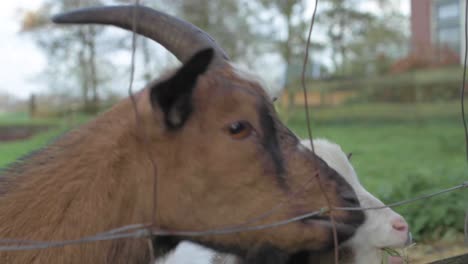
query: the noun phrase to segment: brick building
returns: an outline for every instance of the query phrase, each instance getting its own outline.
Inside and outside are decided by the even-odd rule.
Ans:
[[[465,0],[411,0],[411,48],[413,52],[434,47],[444,47],[448,48],[459,55],[461,62],[464,52],[464,30],[465,8]]]

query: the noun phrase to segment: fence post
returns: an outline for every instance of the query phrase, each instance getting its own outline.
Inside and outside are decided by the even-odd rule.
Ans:
[[[30,97],[29,104],[29,117],[32,118],[36,117],[37,106],[36,103],[36,97],[34,93],[32,93]]]

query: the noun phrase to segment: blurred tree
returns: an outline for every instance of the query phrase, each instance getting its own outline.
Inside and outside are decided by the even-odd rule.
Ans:
[[[67,10],[90,5],[99,5],[103,3],[99,0],[63,0],[57,1],[47,0],[39,9],[25,12],[22,22],[22,31],[31,34],[39,46],[45,53],[49,62],[46,73],[48,76],[52,87],[60,87],[61,90],[65,89],[71,92],[78,84],[81,88],[81,94],[83,102],[83,110],[90,112],[96,112],[99,107],[99,97],[98,88],[101,83],[106,80],[102,77],[103,72],[98,70],[98,63],[112,64],[103,58],[96,55],[98,36],[103,32],[103,28],[90,25],[63,28],[53,25],[49,22],[51,15]]]
[[[142,37],[137,35],[136,60],[137,65],[142,67],[136,67],[136,74],[140,73],[141,74],[135,77],[137,79],[141,77],[144,81],[146,83],[154,79],[156,73],[163,71],[168,65],[173,65],[178,63],[178,60],[172,54],[167,52],[165,53],[158,52],[162,47],[158,45],[154,45],[154,41],[148,38]],[[177,11],[174,10],[174,3],[163,1],[140,1],[140,5],[157,9],[165,12],[169,14],[173,14]],[[117,42],[116,47],[123,50],[130,51],[132,48],[132,38],[130,37],[118,39]],[[114,0],[112,1],[118,4],[126,4],[131,5],[135,4],[135,0]]]
[[[174,0],[171,3],[177,15],[199,27],[210,34],[226,51],[233,61],[244,63],[250,65],[257,59],[258,50],[261,49],[259,45],[262,40],[260,35],[256,33],[254,27],[259,24],[255,14],[258,11],[253,9],[251,1],[225,1],[193,0],[189,1],[181,0]]]
[[[277,1],[261,0],[261,3],[266,7],[270,9],[269,11],[279,16],[279,18],[283,20],[283,29],[285,37],[275,38],[274,35],[278,36],[280,34],[274,34],[271,40],[275,42],[278,50],[286,65],[288,66],[295,60],[300,60],[300,57],[304,55],[305,39],[306,35],[305,34],[309,20],[304,17],[305,2],[301,0],[283,0]]]
[[[285,65],[285,83],[288,101],[286,113],[294,104],[294,96],[297,91],[297,85],[290,85],[297,82],[301,75],[307,41],[308,30],[310,23],[311,17],[306,15],[307,5],[307,1],[299,0],[282,0],[278,1],[266,0],[260,0],[261,5],[266,9],[265,11],[273,14],[274,19],[278,19],[282,20],[282,28],[278,29],[274,23],[269,23],[271,29],[267,33],[273,48],[281,57]],[[310,51],[308,61],[308,72],[312,71],[312,67],[321,64],[311,59],[314,52],[322,50],[324,46],[312,38],[310,45]],[[306,78],[309,79],[313,76],[306,73]]]
[[[355,0],[324,0],[320,2],[319,11],[317,15],[317,22],[321,24],[322,27],[326,28],[327,43],[331,44],[331,57],[334,68],[336,74],[341,75],[345,74],[345,67],[348,62],[349,52],[349,43],[354,40],[357,36],[362,35],[366,27],[374,21],[375,17],[368,12],[360,10]]]
[[[366,27],[362,35],[351,42],[350,47],[353,53],[353,58],[351,63],[361,68],[360,74],[371,75],[388,73],[392,64],[398,59],[406,55],[408,51],[409,28],[408,23],[408,18],[400,11],[400,0],[377,0],[377,5],[379,8],[378,16],[375,17],[373,22]]]
[[[331,45],[332,59],[333,64],[336,75],[351,75],[356,76],[380,74],[387,72],[391,64],[395,59],[404,55],[407,49],[407,45],[408,33],[406,29],[407,18],[401,12],[399,6],[399,0],[376,0],[374,3],[379,10],[376,15],[364,10],[361,0],[322,0],[323,7],[318,15],[318,21],[322,27],[327,28],[326,34],[328,41]]]
[[[359,75],[370,75],[383,74],[388,72],[391,65],[396,59],[404,56],[408,50],[408,35],[403,31],[405,19],[403,15],[397,13],[393,14],[384,14],[375,18],[374,21],[365,28],[360,36],[358,36],[349,43],[350,55],[348,65],[344,66],[349,68],[348,72]]]

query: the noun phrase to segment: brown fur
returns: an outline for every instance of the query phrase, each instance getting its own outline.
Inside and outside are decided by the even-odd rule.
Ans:
[[[140,93],[137,104],[143,121],[138,133],[130,100],[126,99],[88,124],[76,129],[21,164],[10,169],[4,176],[4,182],[0,182],[0,190],[7,190],[0,198],[0,238],[19,238],[31,240],[53,240],[76,239],[130,224],[150,222],[152,207],[152,172],[150,162],[145,150],[149,148],[158,167],[158,188],[157,221],[161,227],[173,230],[204,230],[242,223],[267,211],[283,200],[291,198],[277,213],[257,224],[282,220],[304,212],[315,211],[327,205],[316,184],[312,184],[307,192],[292,199],[291,194],[314,176],[315,169],[310,151],[298,149],[298,140],[278,120],[269,99],[262,88],[255,83],[239,78],[229,66],[208,71],[200,77],[193,95],[194,110],[184,127],[176,131],[170,131],[163,124],[161,110],[150,107],[148,95],[150,86]],[[0,252],[0,263],[146,263],[150,259],[145,239],[127,239],[115,241],[98,242],[53,249],[15,252]],[[255,245],[270,244],[287,252],[294,252],[305,249],[320,250],[330,247],[332,240],[330,228],[318,223],[311,224],[296,223],[284,226],[260,231],[199,238],[201,243],[246,249]],[[266,105],[275,120],[281,149],[285,158],[287,189],[281,188],[275,178],[274,164],[259,141],[266,131],[261,131],[257,106]],[[324,187],[333,204],[337,206],[345,205],[339,194],[352,188],[320,160],[319,166]],[[222,130],[226,125],[237,120],[248,120],[254,127],[257,133],[243,140],[233,140]],[[336,212],[334,217],[340,222],[362,222],[360,213]],[[146,145],[139,135],[142,131],[149,136],[150,145]]]

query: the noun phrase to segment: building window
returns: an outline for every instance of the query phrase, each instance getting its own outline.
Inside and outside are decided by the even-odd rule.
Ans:
[[[444,1],[438,1],[434,6],[435,9],[436,27],[437,44],[441,47],[448,47],[460,55],[460,11],[459,0],[446,0]]]
[[[446,27],[447,28],[440,28],[438,31],[439,45],[442,46],[446,46],[455,51],[459,54],[460,48],[460,43],[459,34],[460,36],[459,28],[457,27],[450,28]]]
[[[440,3],[437,9],[437,16],[439,20],[444,20],[451,19],[455,18],[456,20],[459,16],[459,10],[458,1],[451,1],[453,2],[441,3]]]

